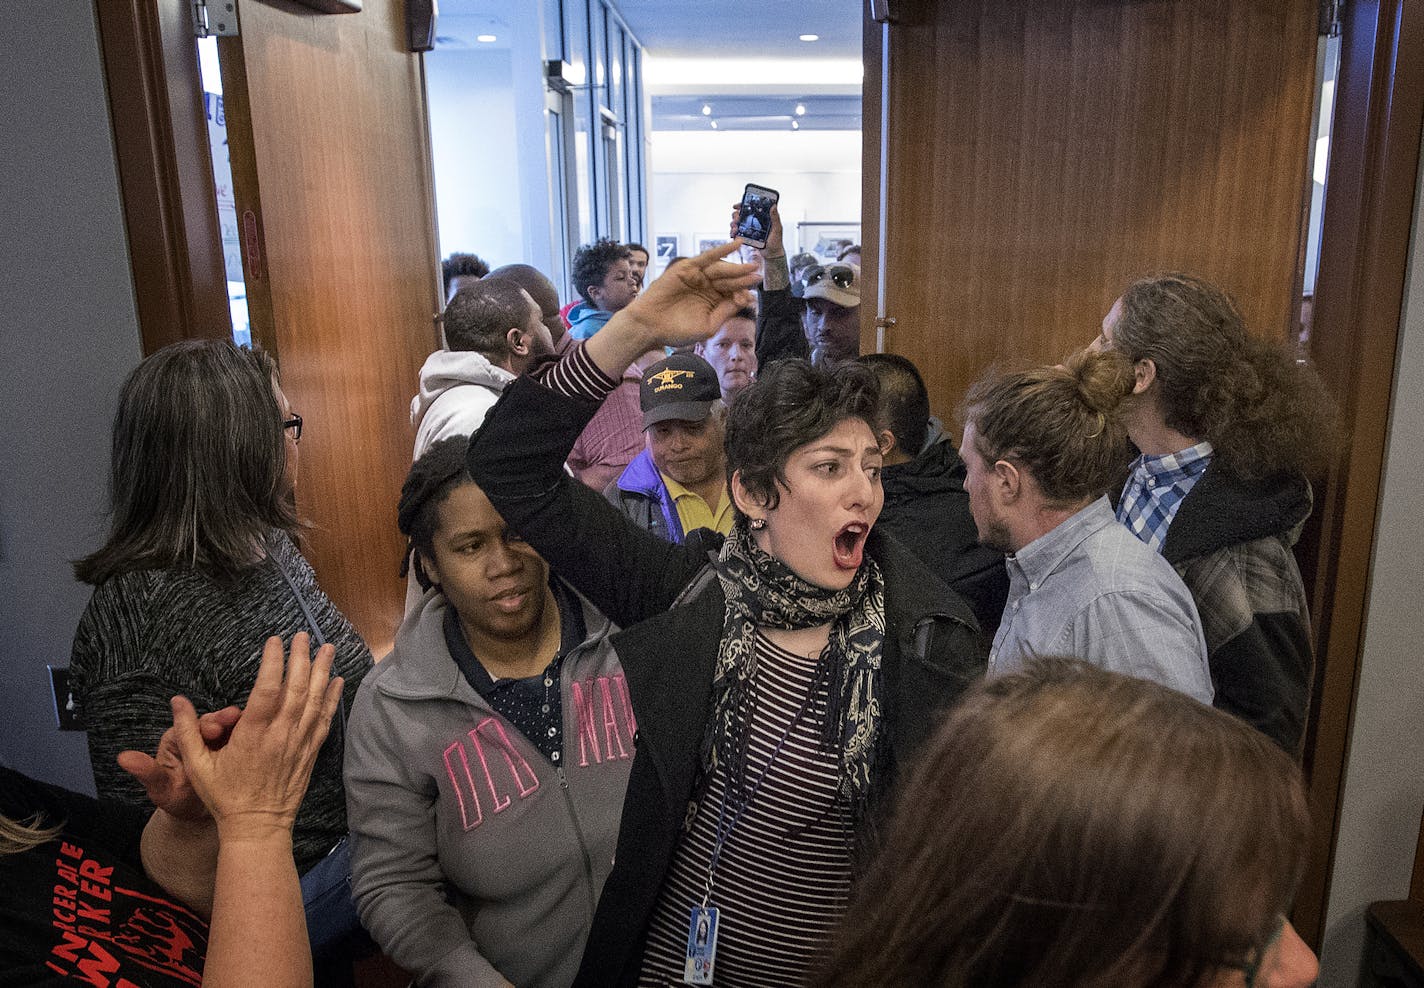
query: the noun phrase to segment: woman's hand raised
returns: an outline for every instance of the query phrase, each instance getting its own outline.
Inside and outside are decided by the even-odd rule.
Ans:
[[[309,660],[309,637],[304,633],[294,636],[284,676],[282,640],[276,636],[266,640],[256,684],[224,747],[215,750],[206,742],[193,706],[184,696],[173,697],[172,704],[177,743],[188,780],[216,822],[221,840],[263,838],[275,833],[290,833],[300,801],[305,793],[318,750],[325,739],[342,694],[343,679],[329,677],[335,649],[330,645],[321,646],[314,661]]]

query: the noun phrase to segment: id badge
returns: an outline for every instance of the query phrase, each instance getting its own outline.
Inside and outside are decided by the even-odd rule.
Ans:
[[[691,910],[685,960],[683,983],[691,985],[712,985],[718,932],[718,908],[698,906]]]

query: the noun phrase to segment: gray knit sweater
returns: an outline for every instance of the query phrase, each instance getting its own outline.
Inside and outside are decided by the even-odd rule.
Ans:
[[[245,703],[255,680],[265,639],[275,633],[288,643],[295,634],[309,629],[303,612],[271,557],[243,573],[229,588],[190,568],[135,571],[115,577],[96,588],[76,632],[71,663],[72,686],[80,717],[87,733],[98,796],[148,806],[143,788],[116,764],[117,754],[127,748],[151,752],[172,720],[168,700],[177,693],[188,697],[200,713]],[[294,833],[294,855],[300,872],[315,864],[347,831],[341,760],[342,730],[338,719],[317,759],[308,793],[300,807]],[[337,647],[333,673],[345,676],[344,705],[348,711],[360,682],[373,663],[370,651],[352,626],[317,585],[315,573],[285,533],[273,537],[274,550],[304,596],[327,640]]]

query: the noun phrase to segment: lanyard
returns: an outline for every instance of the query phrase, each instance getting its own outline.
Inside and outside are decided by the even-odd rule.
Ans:
[[[750,788],[733,813],[730,820],[727,819],[728,793],[732,786],[731,772],[724,772],[724,787],[721,796],[715,839],[701,906],[707,908],[722,850],[736,825],[761,788],[770,769],[783,750],[794,728],[809,711],[815,699],[816,681],[814,676],[805,699],[774,747],[770,756]],[[750,732],[750,723],[745,727]]]

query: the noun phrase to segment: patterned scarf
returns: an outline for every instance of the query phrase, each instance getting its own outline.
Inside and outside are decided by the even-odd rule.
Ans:
[[[701,745],[702,776],[699,797],[717,765],[725,760],[729,801],[745,800],[747,741],[756,706],[757,680],[756,630],[759,626],[795,630],[834,622],[811,689],[813,694],[824,684],[829,699],[823,720],[822,750],[839,753],[840,795],[859,811],[869,794],[881,745],[881,661],[885,627],[884,584],[878,565],[867,557],[848,587],[834,592],[810,584],[756,545],[743,518],[725,541],[716,568],[727,601],[725,621],[713,683],[713,712]]]

